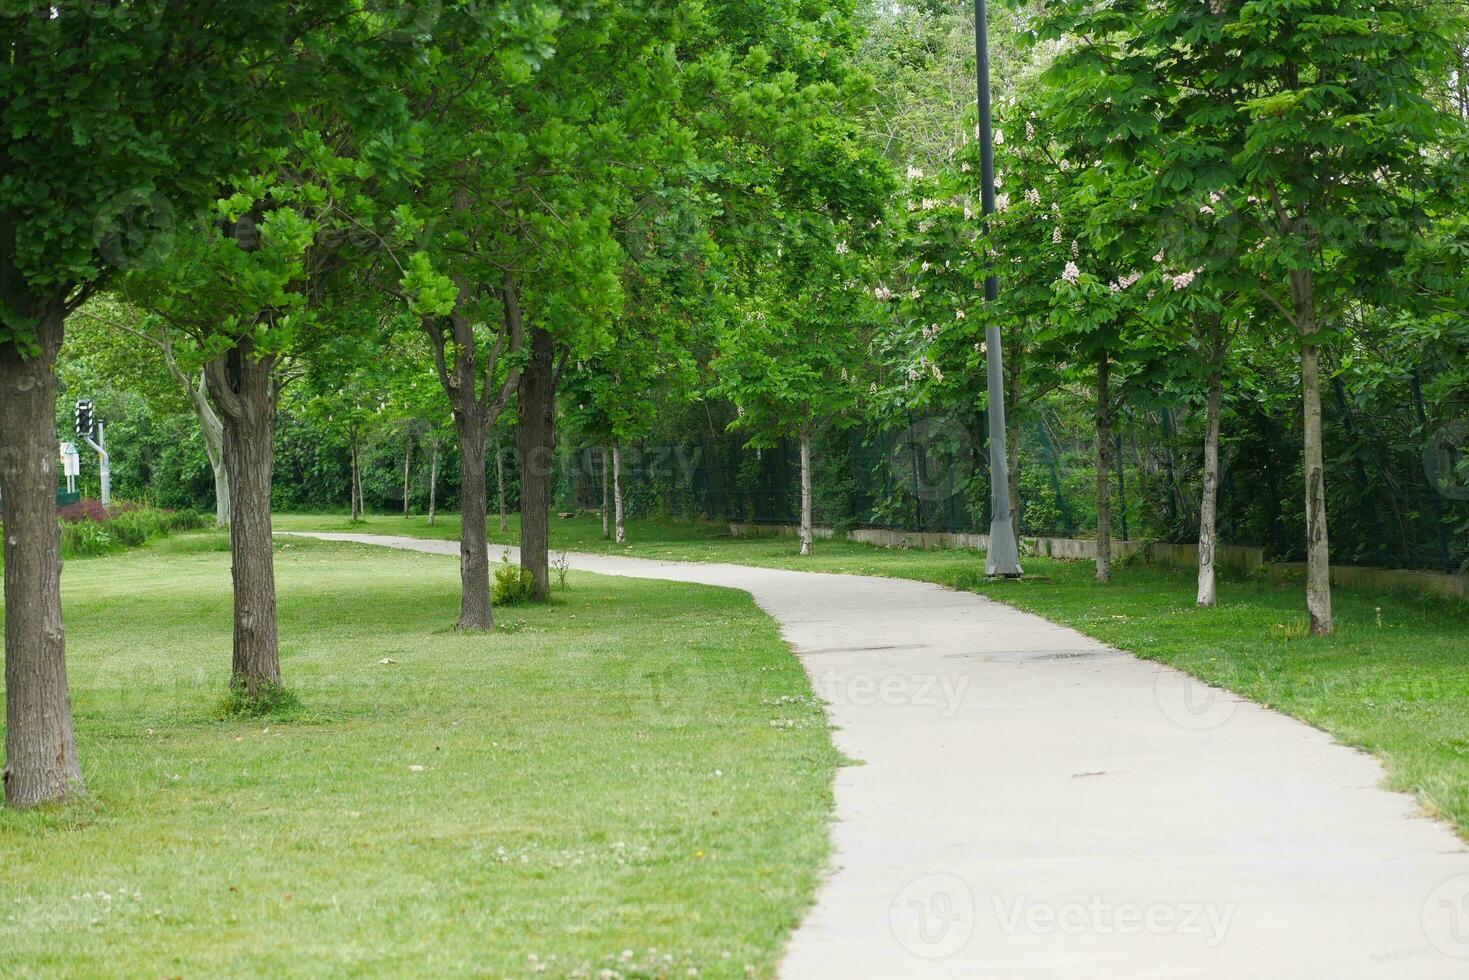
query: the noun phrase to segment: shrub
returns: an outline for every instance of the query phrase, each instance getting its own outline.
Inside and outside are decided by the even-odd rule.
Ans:
[[[279,721],[292,721],[301,714],[302,706],[297,694],[282,686],[268,686],[252,697],[247,693],[243,684],[237,682],[231,684],[229,692],[216,707],[214,715],[221,720],[231,720],[268,718]]]
[[[61,523],[61,552],[63,559],[93,557],[105,554],[116,549],[118,545],[114,537],[103,524],[90,521],[83,521],[74,523]]]
[[[508,606],[528,604],[534,600],[534,580],[531,573],[511,563],[507,550],[503,556],[500,566],[494,572],[495,582],[492,593],[492,601],[493,605]]]
[[[59,511],[62,559],[95,557],[128,548],[139,547],[151,539],[186,530],[196,530],[208,525],[203,515],[193,511],[166,511],[129,504],[120,504],[106,510],[94,501],[82,501]]]

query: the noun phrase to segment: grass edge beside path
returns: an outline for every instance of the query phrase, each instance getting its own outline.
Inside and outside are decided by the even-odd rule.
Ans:
[[[552,519],[552,549],[669,560],[714,561],[803,570],[899,577],[972,591],[1070,627],[1141,658],[1163,663],[1319,728],[1345,744],[1374,754],[1385,764],[1388,788],[1415,793],[1426,811],[1448,822],[1469,840],[1469,604],[1436,597],[1333,589],[1337,632],[1326,639],[1303,635],[1304,603],[1300,588],[1260,580],[1220,580],[1218,607],[1202,611],[1194,605],[1195,575],[1126,562],[1116,564],[1112,584],[1096,583],[1092,563],[1025,558],[1026,579],[985,581],[979,551],[885,549],[843,540],[818,540],[813,557],[800,558],[794,537],[731,538],[721,525],[665,519],[629,520],[625,546],[602,540],[599,517]],[[440,515],[436,527],[426,527],[423,518],[373,517],[355,525],[336,515],[286,515],[277,520],[281,530],[349,531],[456,539],[457,515]],[[506,534],[491,515],[491,548],[517,543],[518,527],[514,517]]]

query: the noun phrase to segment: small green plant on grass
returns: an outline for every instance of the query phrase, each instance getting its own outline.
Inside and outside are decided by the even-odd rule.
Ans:
[[[1285,623],[1274,624],[1271,629],[1271,639],[1278,641],[1287,641],[1305,639],[1311,635],[1309,619],[1303,615]]]
[[[552,566],[557,576],[557,584],[559,589],[564,591],[568,589],[567,576],[570,569],[569,553],[563,550],[553,562]]]
[[[215,711],[216,717],[222,720],[249,719],[268,719],[278,721],[294,720],[301,713],[302,705],[297,695],[289,689],[282,686],[270,686],[251,696],[242,683],[234,683]]]
[[[529,604],[534,601],[534,579],[530,572],[512,563],[507,549],[503,552],[500,566],[494,573],[495,581],[492,592],[492,603],[498,606],[513,606]]]

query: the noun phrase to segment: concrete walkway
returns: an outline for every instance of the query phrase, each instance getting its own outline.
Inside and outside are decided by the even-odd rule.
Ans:
[[[841,769],[836,784],[835,863],[815,905],[792,939],[781,973],[789,980],[876,978],[1408,978],[1469,978],[1469,851],[1447,826],[1421,816],[1411,796],[1383,791],[1378,762],[1299,722],[977,595],[901,580],[572,554],[572,568],[605,574],[701,583],[745,590],[779,623],[829,709],[841,751],[866,763]],[[315,536],[455,555],[458,543],[355,534]]]

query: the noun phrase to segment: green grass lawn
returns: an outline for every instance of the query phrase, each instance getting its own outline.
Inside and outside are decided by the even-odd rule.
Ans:
[[[499,629],[487,636],[454,633],[459,570],[452,558],[297,540],[278,543],[283,669],[302,706],[294,717],[247,721],[216,718],[227,677],[230,640],[229,571],[225,537],[211,532],[163,540],[123,556],[67,563],[63,586],[76,726],[89,797],[63,809],[0,812],[0,976],[479,976],[592,975],[615,968],[621,977],[770,975],[785,939],[809,903],[827,854],[831,779],[839,761],[820,708],[774,625],[737,591],[573,574],[551,606],[498,610]]]
[[[1142,657],[1174,665],[1205,680],[1302,719],[1384,759],[1391,787],[1416,792],[1427,810],[1439,814],[1469,838],[1469,604],[1431,597],[1334,590],[1337,634],[1323,640],[1299,635],[1305,601],[1300,586],[1278,587],[1259,580],[1221,582],[1216,610],[1194,608],[1194,575],[1133,565],[1116,568],[1112,584],[1096,583],[1091,564],[1029,558],[1026,580],[985,582],[978,553],[881,549],[844,541],[817,541],[815,556],[800,558],[794,537],[730,538],[721,526],[664,520],[630,521],[628,545],[603,542],[597,518],[552,519],[552,544],[557,549],[616,552],[645,557],[729,562],[919,579],[976,591],[1065,624]],[[457,518],[445,514],[433,529],[420,518],[372,517],[356,530],[457,538]],[[348,530],[344,517],[280,517],[282,528]],[[500,535],[492,518],[493,540],[513,543],[515,535]]]

